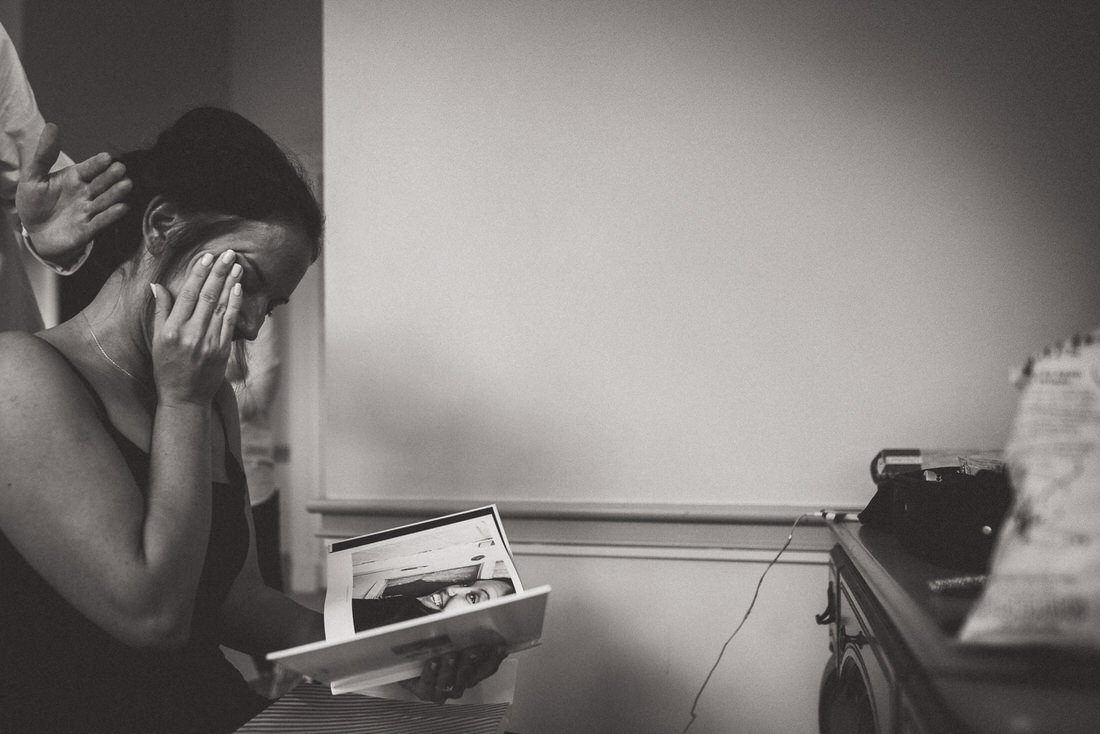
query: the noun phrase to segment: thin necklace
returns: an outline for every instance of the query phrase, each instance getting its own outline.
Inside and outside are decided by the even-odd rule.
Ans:
[[[97,347],[104,358],[112,365],[127,376],[137,382],[141,382],[138,378],[124,368],[109,356],[102,346],[88,318],[85,313],[84,317],[89,331]]]

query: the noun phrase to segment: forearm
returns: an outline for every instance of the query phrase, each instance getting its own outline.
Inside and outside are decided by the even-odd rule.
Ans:
[[[176,405],[159,404],[155,413],[150,452],[150,472],[140,550],[142,562],[151,580],[151,588],[166,605],[176,605],[189,611],[196,594],[209,542],[211,508],[210,427],[212,407],[182,402]]]
[[[323,615],[296,602],[284,594],[268,587],[257,585],[247,592],[231,595],[223,609],[222,643],[231,648],[252,655],[258,655],[325,639]]]

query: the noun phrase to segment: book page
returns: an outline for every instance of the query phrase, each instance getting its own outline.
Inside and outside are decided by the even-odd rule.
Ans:
[[[1100,650],[1100,493],[1096,492],[1100,482],[1100,331],[1066,341],[1031,359],[1017,378],[1022,391],[1007,450],[1009,468],[1015,496],[1013,506],[1000,531],[985,588],[959,634],[962,642],[999,646],[1037,646]]]
[[[344,639],[364,630],[435,613],[446,613],[523,590],[496,507],[489,506],[335,543],[330,548],[327,566],[327,587],[324,617],[327,640]]]

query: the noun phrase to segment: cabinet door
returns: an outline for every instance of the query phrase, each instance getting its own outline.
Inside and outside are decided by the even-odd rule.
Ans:
[[[875,715],[872,707],[870,694],[862,671],[849,660],[839,671],[830,666],[827,670],[822,684],[819,705],[819,725],[821,734],[881,734],[875,723]]]
[[[874,731],[880,734],[891,734],[897,730],[896,658],[903,653],[896,635],[886,619],[885,614],[857,574],[850,568],[844,568],[837,576],[839,586],[834,642],[839,662],[839,674],[842,682],[848,674],[849,685],[855,686],[858,680],[866,691],[866,699],[874,721]]]

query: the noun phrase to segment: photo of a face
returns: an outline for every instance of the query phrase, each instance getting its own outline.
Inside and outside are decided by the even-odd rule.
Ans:
[[[418,598],[423,605],[438,611],[455,611],[473,606],[514,593],[514,588],[509,581],[501,579],[486,579],[463,585],[452,585]]]
[[[408,597],[419,599],[424,606],[434,611],[464,608],[514,592],[516,588],[510,556],[504,544],[494,514],[483,514],[415,533],[415,537],[403,536],[390,537],[355,549],[352,553],[352,599],[373,599]]]
[[[352,617],[356,631],[396,623],[434,614],[460,612],[504,597],[520,590],[512,560],[495,514],[476,514],[415,532],[415,537],[398,532],[349,549],[350,553]]]

